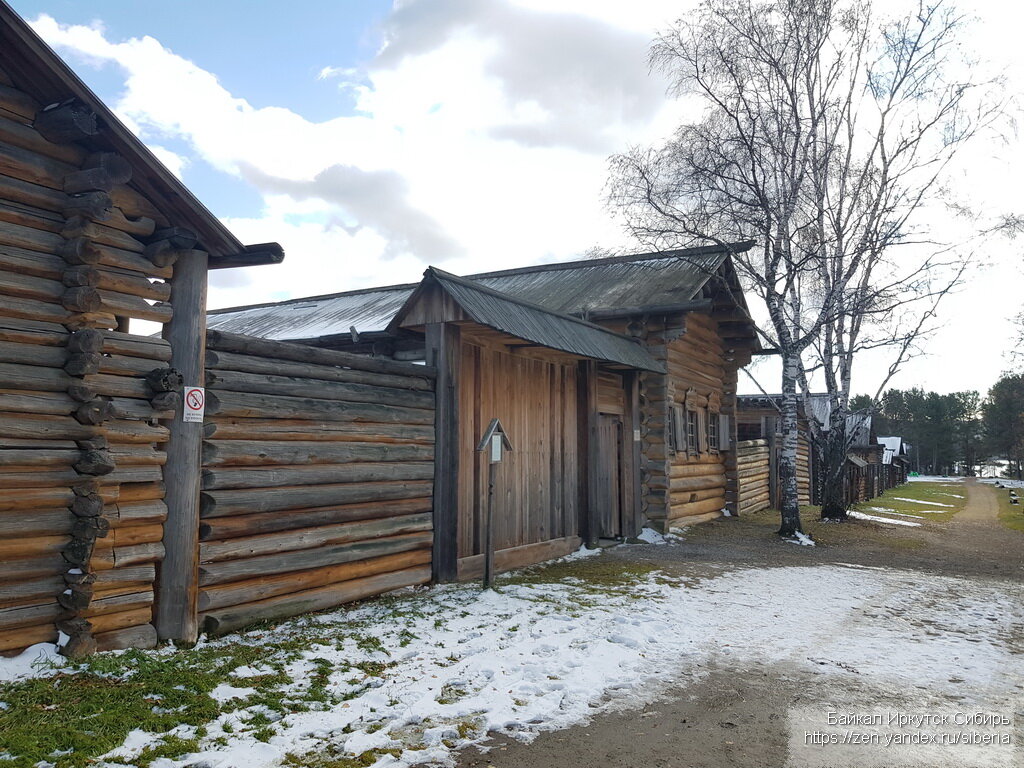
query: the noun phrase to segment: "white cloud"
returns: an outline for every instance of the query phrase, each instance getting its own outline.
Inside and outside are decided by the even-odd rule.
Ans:
[[[243,304],[417,279],[427,262],[461,273],[573,258],[595,243],[617,249],[626,241],[601,202],[608,153],[667,136],[686,104],[665,102],[663,84],[649,75],[645,58],[649,37],[694,4],[669,0],[491,0],[408,0],[398,3],[383,27],[387,43],[377,57],[358,68],[347,62],[323,67],[317,77],[335,81],[355,99],[355,112],[317,123],[282,107],[254,107],[245,93],[230,93],[217,78],[149,36],[116,41],[100,26],[63,25],[45,14],[32,23],[39,34],[74,61],[119,66],[126,80],[114,109],[176,173],[187,172],[188,158],[163,146],[188,146],[193,156],[226,173],[248,180],[264,195],[264,209],[226,222],[246,242],[280,241],[287,250],[285,265],[215,275],[211,292],[211,306]],[[972,368],[998,372],[990,351],[1004,345],[1005,319],[1016,310],[1017,248],[989,243],[990,256],[1003,265],[949,304],[950,329],[937,336],[936,349],[971,351]],[[990,208],[1013,205],[1024,164],[1014,142],[980,147],[962,181]],[[1015,27],[993,3],[977,11],[991,20],[977,34],[983,51],[1011,51],[1010,74],[1019,86],[1022,55],[1006,43]],[[896,382],[946,389],[941,363],[915,363],[913,377]],[[984,327],[973,332],[959,319],[973,314]]]

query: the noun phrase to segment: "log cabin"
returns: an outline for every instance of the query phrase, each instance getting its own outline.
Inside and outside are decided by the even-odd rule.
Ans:
[[[426,363],[437,373],[434,494],[434,579],[471,578],[481,573],[484,535],[481,522],[487,491],[485,458],[474,450],[481,435],[494,417],[501,421],[514,447],[498,473],[495,506],[495,560],[499,571],[567,553],[581,544],[634,537],[644,525],[662,530],[710,519],[737,507],[735,411],[737,372],[760,348],[728,253],[749,243],[552,264],[457,277],[431,267],[420,282],[213,311],[207,320],[212,329],[392,360]]]
[[[4,1],[0,3],[0,653],[12,652],[37,642],[57,641],[68,656],[106,649],[153,646],[159,636],[194,640],[197,588],[195,560],[202,425],[182,422],[181,386],[201,383],[208,270],[281,262],[284,253],[276,243],[246,247],[141,143]],[[158,336],[139,331],[136,319],[157,324]]]

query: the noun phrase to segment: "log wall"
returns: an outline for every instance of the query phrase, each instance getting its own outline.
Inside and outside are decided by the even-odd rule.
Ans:
[[[492,418],[499,418],[514,446],[497,468],[493,515],[495,552],[506,552],[495,559],[501,570],[563,555],[579,546],[578,430],[577,423],[577,365],[572,357],[551,352],[546,360],[520,353],[510,353],[503,345],[463,342],[459,389],[460,435],[460,473],[458,539],[459,578],[469,578],[481,573],[484,536],[482,523],[488,488],[488,456],[473,450]]]
[[[162,473],[166,428],[159,423],[174,411],[176,382],[167,367],[171,352],[165,341],[124,332],[131,318],[165,324],[172,316],[168,282],[183,242],[169,243],[147,200],[131,185],[131,165],[112,153],[90,151],[82,142],[92,135],[78,124],[61,124],[62,113],[79,108],[73,102],[44,112],[32,96],[7,85],[0,109],[0,532],[0,653],[13,652],[36,642],[58,640],[64,654],[75,655],[98,649],[153,645],[157,637],[152,626],[153,586],[162,552],[162,523],[167,514]]]
[[[432,490],[434,450],[434,368],[216,332],[207,334],[207,413],[204,428],[202,493],[200,498],[199,615],[206,632],[223,633],[260,620],[277,619],[327,607],[431,580]]]
[[[759,439],[738,442],[736,451],[738,486],[739,490],[739,514],[757,512],[770,506],[772,495],[770,482],[771,468],[771,450],[767,440]]]

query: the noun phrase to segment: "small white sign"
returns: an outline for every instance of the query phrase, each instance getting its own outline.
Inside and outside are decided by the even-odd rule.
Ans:
[[[205,405],[205,390],[201,387],[185,387],[184,394],[183,422],[197,422],[201,423],[204,421]]]
[[[502,451],[503,447],[502,436],[501,434],[494,434],[491,439],[491,463],[497,463],[502,461]]]

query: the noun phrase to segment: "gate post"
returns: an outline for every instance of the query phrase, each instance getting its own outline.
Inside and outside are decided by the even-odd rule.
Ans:
[[[159,587],[155,622],[159,638],[194,643],[198,636],[198,616],[199,504],[203,423],[183,422],[183,396],[169,427],[166,464],[163,471],[166,488],[165,500],[169,515],[164,525],[164,558],[159,570]],[[172,353],[171,366],[181,373],[185,386],[203,386],[205,373],[206,311],[208,264],[208,253],[192,250],[181,255],[174,268],[171,284],[172,319],[164,327],[163,336],[170,343]]]
[[[434,582],[448,582],[457,580],[458,554],[459,490],[459,374],[461,354],[461,335],[459,326],[446,323],[428,323],[426,327],[426,362],[436,368],[435,447],[433,497],[433,548],[432,552],[433,578]]]

